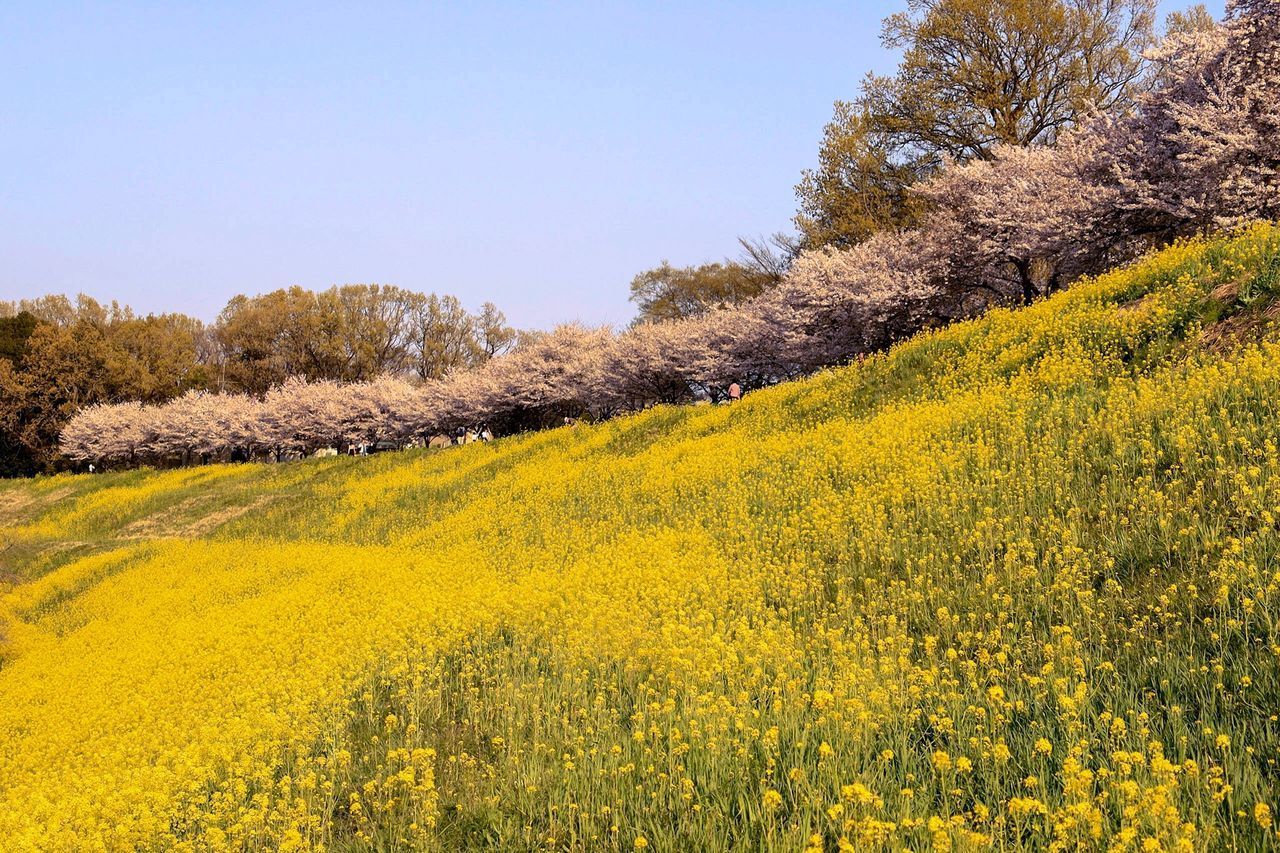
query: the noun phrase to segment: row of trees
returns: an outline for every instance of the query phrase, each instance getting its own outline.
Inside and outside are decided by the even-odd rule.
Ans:
[[[779,273],[802,251],[827,247],[850,248],[881,231],[918,226],[931,209],[931,197],[918,189],[947,164],[992,161],[1000,150],[1049,146],[1094,114],[1128,114],[1155,79],[1146,52],[1156,44],[1154,0],[909,0],[908,10],[885,19],[882,38],[887,48],[902,51],[902,62],[893,76],[868,75],[855,99],[836,102],[833,117],[824,130],[816,168],[805,171],[796,189],[800,208],[794,220],[799,238],[774,240],[781,253],[768,252],[763,277],[759,249],[775,248],[759,242],[747,244],[755,251],[721,263],[676,268],[666,262],[637,276],[631,287],[641,322],[685,317],[752,298],[781,280]],[[1166,32],[1177,34],[1213,29],[1214,19],[1201,6],[1168,16]]]
[[[206,331],[198,321],[176,313],[139,318],[117,305],[103,306],[84,296],[74,303],[62,297],[48,297],[19,305],[0,306],[0,476],[28,474],[55,462],[58,433],[73,413],[95,402],[133,400],[158,403],[209,384],[209,366]]]
[[[261,395],[291,377],[360,383],[388,373],[432,379],[477,366],[513,348],[519,336],[496,307],[488,303],[472,315],[455,298],[374,285],[349,285],[315,293],[297,287],[253,297],[235,296],[212,326],[181,314],[138,316],[119,304],[103,305],[83,295],[74,301],[60,295],[0,305],[0,475],[28,474],[57,463],[57,435],[73,413],[93,403],[130,401],[158,405],[194,390]]]
[[[220,358],[219,387],[259,393],[292,377],[361,383],[385,374],[411,374],[423,379],[438,379],[454,371],[476,366],[514,347],[518,335],[495,305],[486,302],[475,315],[468,312],[456,297],[424,294],[388,285],[347,285],[316,293],[296,287],[254,297],[236,296],[227,304],[212,331]]]
[[[555,424],[568,415],[602,417],[657,401],[674,402],[736,381],[750,388],[876,351],[932,322],[966,313],[976,301],[1031,299],[1170,239],[1257,218],[1280,217],[1280,0],[1232,0],[1224,24],[1176,31],[1149,53],[1150,78],[1127,112],[1097,115],[1061,132],[1053,146],[994,145],[983,158],[948,163],[914,189],[923,211],[915,228],[880,230],[849,248],[828,247],[802,252],[776,284],[744,302],[665,322],[641,323],[623,332],[566,326],[477,367],[415,385],[393,378],[353,384],[293,380],[263,396],[193,394],[163,406],[132,404],[90,407],[63,431],[63,448],[71,458],[116,460],[299,450],[358,440],[404,443],[435,433],[484,423],[500,433]]]

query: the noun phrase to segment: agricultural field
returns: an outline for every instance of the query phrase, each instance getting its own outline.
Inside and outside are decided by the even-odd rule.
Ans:
[[[1280,847],[1280,350],[1274,298],[1280,293],[1280,228],[1259,225],[1223,239],[1184,243],[1040,302],[925,334],[851,366],[749,395],[735,406],[657,407],[630,417],[442,451],[8,481],[0,485],[0,848],[25,849],[329,850],[779,850],[970,849],[1265,850]]]

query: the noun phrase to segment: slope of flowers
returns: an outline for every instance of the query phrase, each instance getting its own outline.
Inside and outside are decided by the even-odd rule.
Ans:
[[[661,408],[589,428],[555,430],[467,448],[298,463],[51,479],[0,491],[15,517],[0,534],[41,554],[98,535],[96,552],[79,558],[29,560],[0,604],[18,642],[0,673],[0,827],[6,849],[896,849],[901,848],[1274,849],[1280,752],[1280,354],[1261,293],[1275,293],[1280,230],[1260,225],[1228,239],[1183,244],[1037,304],[921,336],[858,365],[751,395],[736,406]],[[206,491],[254,508],[199,536],[128,531]],[[1261,338],[1229,347],[1201,326],[1218,315]]]

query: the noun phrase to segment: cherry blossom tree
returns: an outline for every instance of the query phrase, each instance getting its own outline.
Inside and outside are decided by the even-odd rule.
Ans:
[[[265,416],[265,403],[253,395],[228,393],[215,395],[217,418],[215,425],[217,435],[211,438],[211,443],[218,447],[232,460],[247,460],[252,458],[256,452],[265,448],[262,435]]]
[[[292,378],[268,391],[263,398],[262,438],[260,442],[273,450],[277,457],[286,452],[308,453],[317,448],[340,443],[344,433],[344,415],[351,408],[350,386],[343,386],[331,380],[307,381],[297,378]]]
[[[1083,273],[1092,271],[1117,241],[1114,235],[1101,231],[1099,225],[1117,201],[1118,190],[1097,178],[1104,171],[1099,137],[1092,133],[1069,133],[1057,147],[1002,146],[994,150],[992,159],[952,165],[914,190],[930,204],[930,212],[917,236],[947,253],[951,292],[980,291],[996,302],[1012,298],[1027,302],[1055,291]]]
[[[1229,227],[1246,220],[1280,216],[1280,0],[1230,0],[1225,21],[1215,28],[1174,33],[1149,54],[1155,69],[1153,88],[1141,97],[1133,115],[1100,119],[1094,131],[1104,136],[1110,149],[1111,169],[1120,194],[1121,227],[1162,240],[1211,228]]]
[[[137,401],[114,404],[98,404],[82,409],[74,415],[63,429],[60,438],[60,446],[63,453],[73,460],[81,462],[110,462],[133,463],[148,441],[152,407],[147,407]]]
[[[778,320],[773,301],[762,298],[741,308],[716,311],[698,319],[698,325],[689,330],[703,345],[690,353],[702,384],[709,388],[726,389],[733,381],[748,387],[758,387],[775,382],[794,374],[795,370],[783,349],[785,328]]]
[[[880,349],[917,331],[931,316],[930,306],[941,293],[939,282],[946,277],[945,248],[916,231],[882,232],[850,250],[824,249],[800,255],[782,285],[765,295],[755,308],[771,326],[779,364],[788,375],[843,362],[856,355]]]
[[[150,415],[149,436],[146,446],[147,455],[158,461],[176,459],[183,464],[190,464],[198,454],[203,460],[219,453],[225,445],[225,438],[218,433],[219,413],[217,401],[220,396],[194,391],[166,403],[144,410]]]
[[[603,369],[605,383],[621,408],[639,409],[649,402],[676,403],[689,397],[694,387],[704,380],[700,370],[706,358],[706,331],[705,314],[686,319],[639,324],[613,339],[605,354]]]
[[[478,369],[458,372],[447,377],[434,388],[427,390],[426,397],[435,406],[432,422],[438,431],[451,434],[458,429],[478,425],[486,420],[486,416],[494,413],[500,394],[492,376],[495,366],[508,356],[503,356]]]
[[[342,436],[345,441],[375,443],[383,441],[404,444],[427,433],[430,423],[423,417],[428,414],[423,405],[426,401],[425,396],[407,382],[395,377],[383,376],[365,383],[341,387],[337,405],[343,407],[341,415]]]
[[[530,344],[487,364],[482,370],[478,398],[488,401],[487,412],[478,410],[479,419],[506,427],[504,431],[551,425],[566,416],[605,415],[617,408],[619,399],[616,387],[610,384],[605,373],[606,357],[613,334],[606,328],[591,328],[576,324],[564,324]]]

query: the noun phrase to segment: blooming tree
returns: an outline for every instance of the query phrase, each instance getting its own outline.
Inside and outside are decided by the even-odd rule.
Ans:
[[[1095,268],[1115,240],[1098,228],[1104,213],[1116,204],[1118,190],[1095,178],[1103,169],[1099,137],[1092,133],[1071,133],[1056,147],[1003,146],[994,150],[992,158],[949,167],[915,190],[931,204],[931,211],[917,236],[946,254],[952,290],[981,290],[998,302],[1013,297],[1025,302],[1052,293],[1076,277]]]
[[[649,401],[675,403],[687,398],[694,386],[704,381],[700,368],[706,360],[706,314],[674,321],[645,323],[638,325],[615,338],[607,350],[603,369],[607,386],[619,405],[629,408],[639,408]]]
[[[60,444],[63,453],[75,461],[90,462],[134,462],[148,441],[154,407],[146,407],[137,401],[115,404],[99,404],[82,409],[70,420],[61,433]]]
[[[983,293],[985,302],[1040,297],[1158,241],[1256,218],[1280,217],[1280,0],[1232,0],[1223,24],[1182,28],[1151,52],[1152,82],[1129,115],[1093,117],[1059,138],[1055,147],[995,147],[987,158],[948,167],[916,190],[928,211],[914,229],[880,233],[849,249],[822,249],[801,254],[776,286],[749,301],[670,322],[644,324],[621,333],[569,323],[541,336],[522,336],[522,344],[477,366],[418,384],[387,376],[353,384],[291,378],[260,396],[193,393],[156,407],[133,403],[90,406],[76,414],[61,433],[61,449],[71,459],[125,462],[247,457],[258,450],[303,452],[336,444],[386,441],[402,444],[439,432],[490,425],[501,432],[549,426],[568,416],[604,416],[656,402],[679,402],[697,388],[767,384],[883,348],[933,322],[970,311],[966,294]]]
[[[1165,239],[1214,227],[1228,227],[1249,219],[1280,216],[1280,0],[1231,0],[1225,22],[1212,30],[1202,28],[1172,35],[1149,55],[1156,68],[1154,87],[1140,98],[1134,114],[1100,121],[1096,132],[1106,136],[1124,227]]]
[[[920,329],[930,314],[930,304],[941,294],[939,283],[946,275],[945,257],[937,245],[922,239],[916,231],[883,232],[850,250],[821,249],[798,257],[784,283],[765,296],[756,308],[773,328],[781,362],[800,372],[843,362],[854,356],[883,347]]]

